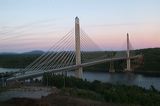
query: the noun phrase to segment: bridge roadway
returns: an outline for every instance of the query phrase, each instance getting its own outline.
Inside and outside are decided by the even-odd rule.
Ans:
[[[79,64],[81,65],[76,65],[68,66],[61,68],[55,69],[44,71],[37,71],[30,73],[23,74],[8,78],[7,81],[20,80],[32,78],[41,76],[46,72],[54,72],[54,73],[58,72],[62,72],[67,70],[71,70],[78,69],[80,67],[84,67],[91,66],[97,64],[108,62],[113,61],[125,60],[128,58],[126,57],[121,57],[117,58],[112,58],[100,60],[90,62]],[[142,57],[140,56],[142,55],[138,55],[130,57],[130,59],[134,59]]]

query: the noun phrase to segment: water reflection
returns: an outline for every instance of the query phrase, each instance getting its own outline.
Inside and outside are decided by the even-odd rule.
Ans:
[[[160,77],[148,76],[146,76],[142,74],[126,73],[115,73],[99,72],[84,72],[83,78],[88,80],[91,81],[98,80],[103,82],[107,82],[115,84],[119,83],[117,84],[133,85],[135,85],[145,88],[149,89],[152,84],[156,89],[160,90]],[[74,75],[74,72],[69,72],[68,75],[71,76],[69,75]]]

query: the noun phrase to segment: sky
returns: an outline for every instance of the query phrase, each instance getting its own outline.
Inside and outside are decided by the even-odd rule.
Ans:
[[[134,49],[160,47],[160,0],[0,0],[0,52],[23,52],[33,50],[48,50],[53,43],[55,43],[65,35],[69,31],[74,28],[74,19],[77,15],[80,19],[80,26],[97,45],[104,50],[119,50],[126,47],[125,45],[126,39],[126,34],[129,33],[130,37],[130,41]]]

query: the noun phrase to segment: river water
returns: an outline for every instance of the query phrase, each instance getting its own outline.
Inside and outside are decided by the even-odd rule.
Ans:
[[[98,80],[104,82],[106,82],[114,84],[120,84],[131,85],[135,85],[148,89],[152,86],[151,85],[155,87],[156,89],[160,91],[160,74],[159,76],[155,75],[151,74],[153,75],[136,74],[132,73],[116,73],[100,72],[84,72],[83,78],[88,80],[91,81]],[[74,73],[72,72],[67,73],[70,75],[74,75]]]
[[[108,82],[114,84],[118,84],[116,83],[120,84],[131,85],[136,85],[144,88],[149,89],[151,85],[155,87],[156,89],[160,91],[160,74],[159,76],[155,75],[149,75],[151,74],[147,75],[142,74],[126,73],[116,73],[100,72],[85,72],[84,71],[83,78],[88,80],[91,81],[98,80],[104,82]],[[0,73],[3,72],[11,72],[16,71],[19,69],[14,69],[0,68]],[[70,76],[74,75],[74,72],[68,72],[69,77]]]

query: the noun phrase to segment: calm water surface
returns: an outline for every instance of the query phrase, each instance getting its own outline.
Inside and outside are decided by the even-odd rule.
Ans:
[[[91,81],[98,80],[104,82],[108,82],[114,84],[118,84],[116,83],[120,84],[131,85],[136,85],[144,88],[149,89],[152,84],[156,89],[160,91],[160,74],[159,77],[153,75],[149,76],[151,75],[147,75],[147,76],[142,74],[126,73],[116,73],[100,72],[84,72],[83,78],[88,80]],[[71,75],[74,75],[74,72],[70,72],[67,74]]]

